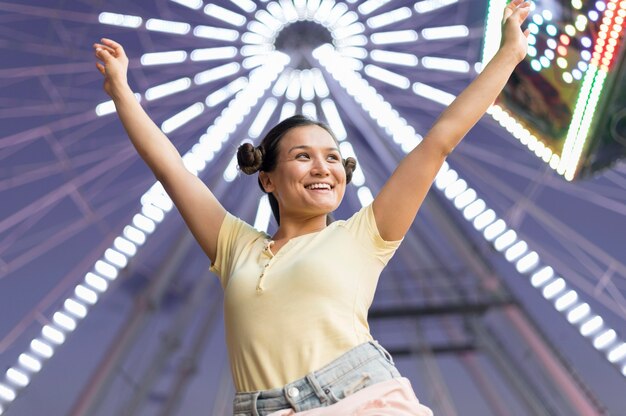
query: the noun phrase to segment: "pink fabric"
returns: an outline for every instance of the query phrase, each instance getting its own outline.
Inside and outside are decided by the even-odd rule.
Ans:
[[[328,407],[322,407],[297,413],[291,409],[276,411],[268,416],[334,416],[338,415],[363,416],[433,416],[433,412],[427,407],[421,404],[414,393],[409,380],[405,378],[396,378],[367,387],[351,395]]]

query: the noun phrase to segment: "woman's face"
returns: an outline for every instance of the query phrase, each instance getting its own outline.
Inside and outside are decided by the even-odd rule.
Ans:
[[[345,192],[346,180],[346,174],[338,147],[331,135],[324,129],[315,125],[292,128],[284,135],[279,144],[279,153],[276,168],[271,172],[261,172],[261,180],[267,192],[273,192],[279,204],[281,220],[287,216],[302,218],[326,214],[335,210],[339,205]]]

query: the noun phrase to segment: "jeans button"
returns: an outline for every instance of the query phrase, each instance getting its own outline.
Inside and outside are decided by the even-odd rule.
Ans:
[[[298,396],[299,394],[299,389],[295,387],[290,387],[287,392],[288,396],[292,398],[294,398]]]

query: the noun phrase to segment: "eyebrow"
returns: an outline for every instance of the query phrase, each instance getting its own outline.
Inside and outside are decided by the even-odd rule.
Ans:
[[[295,146],[290,149],[289,149],[288,153],[290,153],[294,150],[302,149],[307,150],[309,150],[313,148],[311,146],[303,145],[298,145],[300,146]],[[331,151],[335,151],[339,152],[339,149],[336,147],[328,147],[323,150]]]

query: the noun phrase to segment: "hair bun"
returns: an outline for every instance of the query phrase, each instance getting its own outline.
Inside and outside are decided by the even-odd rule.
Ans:
[[[245,143],[238,147],[237,155],[237,159],[240,170],[246,174],[250,175],[255,173],[261,168],[263,161],[263,151],[261,147],[255,147],[250,143]]]
[[[356,168],[357,163],[355,159],[352,157],[347,157],[343,162],[346,174],[346,183],[350,183],[352,176],[353,173]]]

